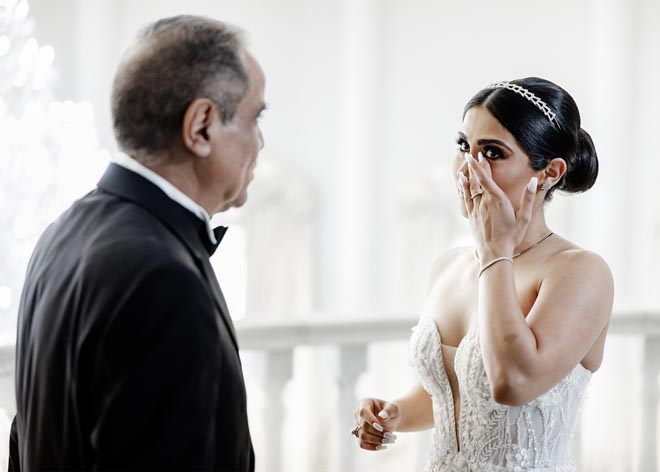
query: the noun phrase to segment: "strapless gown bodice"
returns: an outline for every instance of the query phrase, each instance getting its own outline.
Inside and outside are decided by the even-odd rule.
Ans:
[[[572,428],[578,414],[579,407],[592,373],[579,364],[553,388],[534,400],[522,406],[507,406],[496,403],[492,397],[483,362],[477,329],[470,331],[461,342],[455,354],[454,367],[458,380],[460,396],[460,409],[457,440],[453,396],[442,358],[441,341],[435,322],[429,316],[423,316],[413,330],[410,342],[410,360],[424,388],[432,397],[434,424],[431,445],[423,472],[498,472],[503,471],[560,472],[575,471],[575,466],[571,463],[568,450]]]

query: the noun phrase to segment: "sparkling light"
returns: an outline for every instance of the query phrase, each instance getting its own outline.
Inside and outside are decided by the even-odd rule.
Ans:
[[[12,10],[16,3],[16,0],[0,0],[0,13],[2,13],[4,9],[5,10]]]
[[[14,12],[14,16],[18,21],[24,20],[27,16],[29,12],[29,6],[27,1],[25,0],[19,0],[17,4],[16,5]]]
[[[2,286],[0,289],[0,310],[7,310],[11,306],[13,299],[12,292],[10,288],[6,286]]]
[[[34,72],[33,85],[36,90],[40,90],[44,89],[51,74],[51,67],[54,60],[54,50],[52,46],[48,45],[39,49],[34,64]]]
[[[18,57],[18,67],[23,70],[27,69],[31,66],[35,59],[39,51],[38,43],[34,38],[30,38],[25,44]]]
[[[29,239],[35,232],[36,228],[38,228],[38,222],[34,218],[27,215],[18,215],[14,222],[13,228],[14,236],[17,240],[21,241]]]
[[[57,102],[48,88],[53,73],[52,69],[55,53],[51,45],[42,46],[31,36],[32,26],[27,0],[0,0],[0,70],[0,152],[0,242],[0,264],[11,259],[7,280],[14,280],[20,283],[23,272],[12,267],[25,267],[36,238],[46,225],[76,198],[90,190],[107,163],[101,160],[90,103]],[[0,311],[14,308],[14,293],[6,286],[0,285]],[[2,315],[0,321],[7,317]]]
[[[27,81],[27,76],[23,71],[19,71],[15,76],[13,82],[13,86],[17,88],[19,88],[25,85]]]
[[[4,56],[7,52],[9,52],[11,44],[8,37],[4,35],[0,37],[0,56]]]

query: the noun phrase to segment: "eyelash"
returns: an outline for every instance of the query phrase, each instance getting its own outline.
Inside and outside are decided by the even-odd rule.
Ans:
[[[483,147],[483,153],[485,158],[492,159],[499,159],[504,157],[503,152],[497,147],[488,145]],[[469,143],[465,139],[461,138],[457,138],[456,142],[458,146],[458,150],[461,152],[469,152]],[[495,153],[495,155],[489,154],[490,153]]]

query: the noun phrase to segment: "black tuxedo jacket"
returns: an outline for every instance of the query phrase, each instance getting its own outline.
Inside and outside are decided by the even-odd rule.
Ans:
[[[27,471],[48,470],[209,470],[239,472],[254,471],[254,457],[246,414],[246,396],[234,329],[222,294],[208,259],[216,247],[210,243],[204,223],[143,177],[112,163],[94,191],[79,200],[43,233],[30,260],[19,309],[16,361],[17,411],[10,444],[10,469]],[[215,232],[220,239],[224,233],[223,227]]]

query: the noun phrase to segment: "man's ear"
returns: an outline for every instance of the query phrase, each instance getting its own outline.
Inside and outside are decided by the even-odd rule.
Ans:
[[[563,176],[566,173],[567,167],[565,160],[562,158],[555,158],[549,161],[544,171],[544,176],[541,182],[547,184],[549,188],[554,187]]]
[[[209,129],[214,122],[218,117],[215,105],[211,100],[204,98],[198,98],[191,102],[187,108],[184,116],[182,128],[182,137],[184,146],[194,154],[204,158],[211,154],[211,144],[209,136]]]

